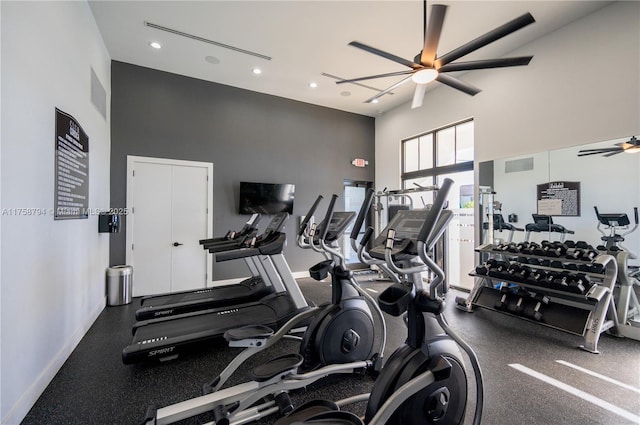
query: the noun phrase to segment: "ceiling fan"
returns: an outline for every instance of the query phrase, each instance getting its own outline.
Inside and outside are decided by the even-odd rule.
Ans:
[[[428,27],[426,13],[427,6],[425,0],[423,21],[424,27],[424,45],[422,51],[416,55],[412,61],[353,40],[350,45],[406,66],[412,69],[338,81],[337,84],[342,84],[378,78],[404,75],[408,76],[372,97],[364,102],[370,103],[400,86],[410,79],[416,83],[412,104],[412,108],[421,107],[428,83],[434,80],[473,96],[482,91],[472,85],[445,73],[451,72],[527,65],[533,56],[516,57],[451,63],[456,60],[474,51],[522,28],[536,21],[531,14],[527,13],[441,56],[437,57],[437,49],[447,9],[446,5],[432,5]]]
[[[615,144],[615,147],[588,149],[581,150],[578,152],[578,156],[584,156],[601,154],[605,157],[609,157],[623,152],[634,153],[640,152],[640,141],[633,135],[628,141]]]

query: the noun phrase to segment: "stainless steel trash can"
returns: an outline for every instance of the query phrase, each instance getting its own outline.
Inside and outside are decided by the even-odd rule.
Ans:
[[[131,303],[132,296],[133,274],[133,267],[128,265],[119,265],[107,268],[106,273],[107,295],[107,302],[109,306],[123,305]]]

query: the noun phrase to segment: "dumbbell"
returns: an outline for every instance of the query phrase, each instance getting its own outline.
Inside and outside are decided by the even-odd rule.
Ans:
[[[578,265],[574,263],[565,263],[564,266],[565,269],[573,271],[577,271],[578,269]]]
[[[502,310],[506,309],[509,301],[510,290],[505,286],[503,286],[500,290],[500,295],[497,302],[494,305],[495,309]]]
[[[571,251],[568,252],[565,256],[566,259],[575,260],[580,260],[584,254],[585,250],[582,248],[576,248]]]
[[[563,269],[564,268],[564,264],[560,261],[556,260],[550,262],[549,266],[553,268]]]
[[[489,267],[485,264],[477,266],[476,265],[475,272],[476,274],[481,275],[487,275],[488,273]]]
[[[564,243],[568,248],[575,248],[576,243],[572,240],[565,240]]]
[[[541,309],[544,305],[549,305],[549,299],[546,295],[540,294],[531,294],[531,298],[536,302],[531,316],[534,320],[538,321],[542,321],[543,315]]]
[[[514,313],[519,314],[523,312],[525,305],[525,298],[529,298],[529,293],[525,288],[518,287],[512,294],[517,298],[515,303],[507,303],[507,310]]]
[[[528,264],[533,265],[540,265],[540,260],[537,258],[528,258]]]
[[[545,271],[541,270],[533,270],[531,272],[526,280],[527,283],[534,285],[544,285],[544,282],[547,274]]]
[[[588,276],[582,273],[577,273],[579,274],[572,275],[569,284],[569,291],[575,293],[582,295],[589,291],[593,284]]]
[[[488,273],[489,276],[497,278],[503,278],[505,275],[508,268],[510,264],[509,262],[500,260],[497,260],[493,266],[489,268]]]
[[[588,249],[586,250],[585,250],[581,259],[584,260],[593,260],[599,255],[598,251],[597,251],[593,249]]]
[[[522,249],[522,252],[530,255],[533,254],[536,249],[541,248],[542,247],[538,244],[534,242],[530,242],[528,246],[527,247]]]
[[[556,276],[552,282],[553,286],[554,287],[559,290],[568,290],[571,281],[573,276],[570,272],[566,271],[563,271]]]
[[[575,244],[575,248],[584,249],[588,249],[592,246],[587,243],[588,242],[582,241],[577,241]]]
[[[566,254],[568,247],[564,243],[560,242],[556,242],[552,243],[548,243],[542,248],[544,252],[542,255],[558,258]]]
[[[550,286],[554,286],[555,284],[556,279],[560,279],[562,274],[554,271],[548,271],[543,281],[546,285]]]
[[[494,246],[493,250],[496,251],[503,251],[503,252],[508,250],[509,246],[509,244],[507,244],[501,243],[501,244]]]
[[[531,272],[531,268],[529,267],[530,266],[522,265],[517,275],[518,276],[514,276],[514,279],[518,279],[515,281],[522,282],[526,282]]]

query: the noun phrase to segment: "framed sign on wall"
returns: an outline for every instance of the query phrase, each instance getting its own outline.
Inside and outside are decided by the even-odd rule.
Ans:
[[[538,214],[553,216],[580,216],[580,182],[557,181],[537,185],[537,206]]]
[[[55,113],[55,143],[54,214],[55,220],[84,218],[88,218],[89,150],[89,138],[77,121],[70,115],[56,108]]]

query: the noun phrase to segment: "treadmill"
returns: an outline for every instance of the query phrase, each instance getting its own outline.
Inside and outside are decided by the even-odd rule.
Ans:
[[[252,276],[238,283],[207,288],[141,297],[141,307],[136,312],[136,320],[145,320],[187,313],[199,310],[234,305],[258,300],[274,292],[273,286],[259,256],[244,258],[251,272]],[[251,218],[239,232],[230,232],[223,238],[216,238],[199,241],[209,252],[221,252],[248,246],[247,236],[253,238],[257,230],[255,226],[259,219],[259,214],[255,214]],[[281,231],[288,218],[287,213],[280,213],[273,217],[263,234],[259,236],[259,240],[268,240]]]
[[[254,237],[257,233],[257,225],[261,218],[260,214],[253,214],[241,229],[237,232],[229,230],[224,237],[219,237],[199,240],[199,244],[203,246],[206,250],[210,245],[214,245],[227,243],[235,241],[241,241],[249,237]]]
[[[532,232],[541,233],[557,233],[561,235],[560,240],[563,243],[567,234],[574,234],[575,232],[567,229],[563,226],[558,224],[553,223],[552,217],[547,215],[532,214],[532,216],[534,223],[526,224],[525,229],[526,230],[525,237],[525,241],[529,241]]]
[[[524,231],[524,228],[519,228],[512,224],[505,221],[501,213],[493,213],[493,230],[500,232],[505,231],[509,231],[509,235],[507,241],[509,243],[513,241],[514,231]],[[483,230],[488,230],[489,226],[489,222],[483,222]],[[488,233],[489,232],[485,232],[483,238],[483,243],[487,243]]]
[[[166,317],[137,322],[133,328],[133,338],[131,344],[125,347],[122,352],[123,363],[128,364],[152,360],[169,361],[182,353],[204,343],[220,338],[227,330],[248,325],[264,325],[276,330],[296,315],[310,308],[300,290],[282,253],[286,240],[286,234],[278,231],[271,239],[256,242],[253,247],[237,249],[214,254],[216,262],[225,261],[253,256],[262,255],[265,270],[271,278],[276,292],[266,296],[259,300],[224,308],[215,308]],[[328,233],[337,240],[341,235],[336,231],[343,226],[342,232],[354,216],[351,212],[349,221],[345,224],[336,218],[332,219]],[[316,202],[307,215],[311,217],[317,205]]]

